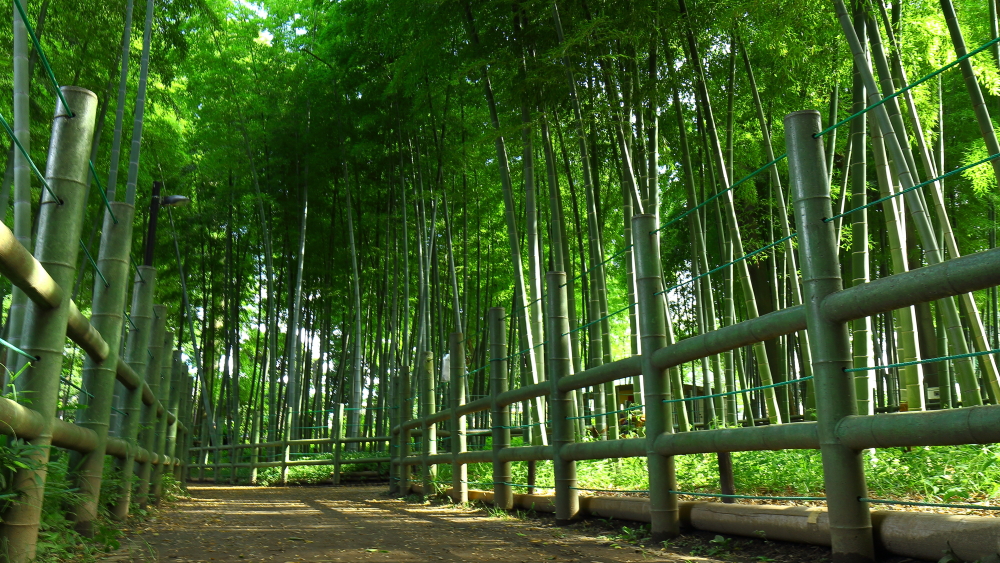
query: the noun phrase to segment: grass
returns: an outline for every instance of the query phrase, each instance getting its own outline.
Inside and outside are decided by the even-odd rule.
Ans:
[[[1000,445],[965,445],[934,447],[892,448],[865,451],[863,455],[869,489],[873,498],[923,500],[931,502],[966,503],[1000,498]],[[821,456],[818,450],[733,452],[734,477],[738,493],[765,496],[822,496],[824,492]],[[628,491],[644,491],[649,488],[644,458],[624,458],[616,460],[590,460],[577,463],[578,487],[582,489],[602,489]],[[675,457],[679,490],[698,492],[719,492],[716,454],[693,454]],[[492,482],[491,464],[470,464],[468,470],[470,484]],[[553,484],[552,463],[539,460],[536,464],[536,483],[541,490]],[[512,467],[512,483],[527,484],[527,462],[513,462]],[[440,465],[437,481],[450,481],[450,465]]]
[[[895,448],[865,451],[863,455],[870,494],[874,498],[915,500],[950,503],[971,503],[1000,498],[1000,445],[966,445],[962,446]],[[824,492],[821,457],[818,450],[733,452],[734,476],[737,493],[764,496],[822,496]],[[644,458],[624,458],[615,460],[590,460],[577,463],[578,486],[584,493],[588,489],[609,490],[626,492],[648,490],[648,477]],[[679,490],[706,493],[719,492],[716,454],[693,454],[675,457]],[[290,484],[314,484],[330,479],[332,466],[294,466],[287,469]],[[468,465],[468,481],[471,488],[492,488],[492,465],[484,463]],[[553,482],[552,462],[540,461],[536,464],[536,491],[548,493]],[[370,457],[369,452],[343,453],[342,471],[385,470],[385,465],[349,463],[351,459]],[[511,483],[524,486],[528,483],[528,462],[513,462]],[[280,468],[266,468],[258,472],[258,484],[269,485],[280,482]],[[436,481],[443,488],[448,488],[451,478],[451,465],[438,465]],[[331,459],[333,454],[317,454],[299,459]],[[512,446],[522,446],[521,439],[514,437]],[[222,479],[227,478],[226,467],[221,466]],[[524,492],[526,487],[516,485],[515,492]],[[487,437],[485,448],[491,447]]]
[[[37,560],[65,563],[89,563],[99,561],[104,555],[121,547],[122,532],[120,524],[111,520],[105,507],[109,504],[111,492],[117,490],[119,482],[115,477],[114,464],[109,458],[106,464],[98,517],[94,524],[94,538],[83,537],[75,531],[74,524],[68,515],[72,508],[81,502],[82,496],[71,484],[68,476],[70,460],[69,453],[55,449],[47,467],[46,485],[37,545]],[[32,447],[10,439],[0,446],[0,496],[5,508],[8,503],[19,502],[9,488],[9,478],[15,470],[35,467],[26,455]],[[163,479],[162,502],[170,502],[180,494],[181,488],[170,472],[164,472]],[[134,503],[130,510],[132,522],[141,521],[151,514],[152,509],[140,509]]]
[[[333,465],[321,465],[317,466],[289,466],[288,473],[288,484],[315,484],[330,479],[333,472]],[[366,452],[342,452],[341,457],[341,473],[348,473],[358,471],[380,471],[387,474],[386,464],[366,463],[351,463],[350,460],[369,458],[385,454],[373,454]],[[270,467],[259,470],[257,478],[259,485],[267,486],[281,483],[281,467]],[[321,453],[310,456],[303,456],[296,459],[311,460],[331,460],[335,457],[333,453]]]

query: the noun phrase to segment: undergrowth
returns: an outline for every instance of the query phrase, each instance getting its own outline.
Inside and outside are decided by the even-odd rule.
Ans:
[[[70,515],[83,498],[78,490],[72,486],[68,475],[72,456],[68,452],[53,449],[53,457],[48,461],[44,495],[38,538],[36,561],[67,563],[88,563],[96,561],[105,554],[121,547],[122,525],[112,520],[106,508],[120,483],[112,462],[109,458],[106,463],[98,516],[93,528],[94,536],[89,538],[76,533]],[[0,448],[0,509],[5,510],[13,503],[19,502],[16,493],[12,492],[11,478],[18,469],[34,470],[40,466],[28,456],[36,451],[36,447],[12,439],[5,439]],[[163,474],[163,490],[161,498],[164,503],[175,500],[182,490],[169,471]],[[140,521],[149,516],[151,509],[141,509],[133,502],[129,512],[135,520]],[[0,550],[5,555],[5,546],[0,546]]]
[[[865,451],[863,455],[868,485],[873,497],[891,499],[917,499],[935,502],[961,503],[1000,498],[1000,444],[933,447],[891,448]],[[737,493],[767,496],[822,496],[824,492],[821,455],[818,450],[740,451],[732,453]],[[644,458],[624,458],[616,460],[593,460],[577,462],[578,487],[582,489],[603,489],[627,491],[648,491],[648,477]],[[717,454],[675,455],[678,490],[697,492],[719,492]],[[491,464],[469,464],[468,469],[470,487],[489,487],[492,480]],[[536,484],[541,492],[553,483],[552,463],[540,460],[536,465]],[[513,462],[512,467],[512,482],[518,485],[527,485],[528,462]],[[450,486],[451,465],[440,465],[436,479],[442,487]],[[514,438],[511,446],[521,445],[520,439]],[[515,487],[516,492],[523,492],[526,487]]]
[[[965,445],[959,446],[892,448],[865,451],[863,455],[869,489],[875,498],[920,500],[955,503],[975,502],[1000,497],[1000,445]],[[769,496],[822,496],[824,492],[821,457],[818,450],[740,451],[732,454],[736,489],[741,494]],[[577,462],[578,487],[586,493],[586,489],[644,493],[648,488],[645,458],[624,458],[615,460],[591,460]],[[715,454],[693,454],[675,457],[679,490],[695,492],[719,492],[717,458]],[[330,465],[318,466],[293,466],[288,468],[288,484],[316,484],[329,481],[333,470]],[[492,465],[483,463],[468,465],[468,481],[471,488],[492,488]],[[350,463],[351,459],[367,458],[377,454],[354,452],[342,454],[342,472],[373,470],[386,472],[386,464]],[[545,461],[535,463],[536,491],[545,492],[553,483],[552,463]],[[528,479],[528,462],[513,462],[512,481],[517,492],[524,492]],[[280,483],[281,468],[266,468],[258,471],[258,484],[265,486]],[[436,484],[443,489],[451,485],[451,468],[447,463],[437,466]],[[332,459],[333,453],[319,453],[299,459]],[[521,438],[514,437],[511,444],[515,447],[522,445]],[[228,474],[222,465],[219,476],[225,480]],[[482,447],[490,448],[490,441],[487,437]]]
[[[288,484],[317,484],[330,480],[333,473],[333,465],[321,465],[317,466],[288,466],[287,478]],[[347,473],[361,471],[380,471],[387,476],[386,464],[364,463],[351,463],[351,459],[362,459],[385,454],[373,454],[366,452],[341,452],[341,473]],[[257,484],[263,486],[277,485],[281,483],[281,467],[267,467],[259,470],[257,474]],[[333,453],[316,453],[318,454],[297,458],[307,460],[331,460],[335,457]],[[220,469],[221,478],[226,478],[226,474]]]

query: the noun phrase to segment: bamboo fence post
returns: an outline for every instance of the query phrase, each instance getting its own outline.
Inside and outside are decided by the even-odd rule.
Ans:
[[[158,422],[157,417],[157,402],[165,336],[166,312],[166,306],[157,303],[153,308],[153,320],[149,346],[149,362],[146,367],[145,379],[153,397],[152,404],[146,405],[142,410],[142,419],[139,437],[139,443],[141,448],[146,450],[147,454],[145,460],[139,464],[135,474],[139,477],[135,495],[135,499],[141,509],[147,506],[150,484],[155,433],[155,428]]]
[[[389,469],[390,477],[389,494],[399,494],[401,485],[400,470],[402,460],[400,443],[403,433],[401,426],[402,419],[401,379],[398,374],[392,380],[393,398],[391,402],[395,403],[390,414],[389,437],[388,447],[390,460]]]
[[[398,473],[396,468],[399,461],[399,456],[398,437],[401,433],[401,429],[399,429],[399,434],[395,433],[399,423],[399,406],[398,402],[399,394],[399,378],[391,376],[391,366],[387,371],[387,376],[389,380],[390,395],[386,399],[385,404],[388,411],[388,440],[386,444],[389,461],[388,469],[389,485],[388,492],[390,495],[395,494],[398,487]]]
[[[450,449],[453,456],[452,469],[452,500],[456,503],[468,503],[468,473],[467,466],[459,460],[459,455],[467,450],[467,422],[465,416],[458,414],[458,409],[466,403],[464,379],[466,375],[466,363],[464,337],[462,332],[452,332],[450,336],[450,374],[451,408],[452,406]]]
[[[666,370],[653,367],[652,354],[667,345],[667,316],[661,271],[658,224],[655,215],[644,214],[633,217],[633,238],[636,246],[639,319],[641,324],[641,360],[645,394],[644,401],[646,417],[647,465],[649,476],[650,515],[650,531],[653,542],[659,542],[680,535],[679,507],[676,495],[671,492],[676,489],[674,457],[658,454],[653,447],[655,439],[663,433],[674,433],[672,410],[664,401],[672,398],[670,382]]]
[[[436,466],[430,462],[429,457],[437,454],[437,443],[436,424],[428,424],[425,420],[436,412],[435,380],[433,362],[433,353],[429,351],[423,351],[419,373],[419,378],[421,387],[420,396],[420,413],[422,432],[421,440],[422,444],[422,494],[426,498],[435,487]]]
[[[488,320],[490,365],[491,419],[492,439],[494,505],[507,511],[514,508],[512,488],[509,484],[511,479],[511,462],[500,461],[500,452],[505,448],[509,447],[511,438],[511,421],[509,405],[500,406],[496,397],[508,390],[509,384],[508,380],[507,349],[504,324],[505,310],[501,306],[489,309]]]
[[[259,457],[261,449],[259,445],[263,440],[262,439],[263,434],[259,432],[257,434],[257,438],[251,446],[248,463],[249,463],[247,483],[252,486],[257,484],[257,479],[258,465],[260,461]]]
[[[402,427],[411,420],[413,414],[409,367],[405,365],[401,367],[399,376],[400,382],[400,412],[399,457],[400,457],[399,474],[400,493],[405,496],[410,494],[410,467],[405,463],[410,451],[410,430]]]
[[[31,456],[40,465],[36,468],[18,470],[14,476],[11,488],[21,496],[3,514],[3,526],[0,537],[6,544],[9,563],[24,563],[34,559],[40,522],[47,470],[59,393],[59,387],[71,300],[65,297],[56,308],[48,308],[29,301],[25,314],[22,347],[37,358],[16,383],[19,393],[27,394],[31,400],[31,408],[41,414],[43,426],[39,436],[29,442],[38,448]],[[61,288],[70,288],[74,282],[79,247],[77,243],[82,229],[89,152],[94,132],[97,98],[91,91],[74,87],[62,87],[69,108],[57,103],[53,121],[46,178],[59,201],[43,191],[34,255]]]
[[[183,383],[181,379],[180,360],[180,350],[173,350],[172,355],[170,396],[168,402],[169,411],[175,413],[175,422],[167,426],[164,451],[175,463],[171,468],[171,472],[175,479],[179,479],[177,472],[179,465],[175,462],[184,458],[178,454],[178,440],[183,437],[180,431],[180,427],[182,423],[182,413],[179,405]]]
[[[183,439],[180,443],[181,445],[184,463],[180,470],[178,479],[181,483],[185,483],[189,476],[189,469],[188,464],[191,458],[190,453],[193,442],[194,414],[194,400],[193,391],[195,383],[191,378],[187,365],[181,364],[180,368],[183,381],[183,392],[180,404],[184,411],[184,419],[188,428],[183,433]]]
[[[114,357],[98,363],[88,356],[84,359],[82,386],[90,392],[80,394],[80,404],[87,406],[77,412],[79,424],[94,431],[98,437],[94,451],[86,454],[71,453],[70,467],[76,468],[74,483],[80,489],[81,501],[74,509],[72,516],[76,531],[87,537],[93,537],[93,523],[98,514],[98,504],[103,481],[104,466],[116,374],[117,362],[123,361],[116,352],[121,349],[121,336],[129,273],[129,251],[131,246],[134,214],[134,206],[123,202],[110,202],[111,213],[105,213],[97,266],[108,281],[107,287],[100,279],[95,279],[93,292],[91,323],[103,336]]]
[[[189,460],[185,455],[185,449],[182,444],[185,444],[187,439],[186,434],[183,430],[179,429],[176,436],[177,460],[177,464],[173,466],[173,471],[174,479],[184,488],[187,479],[185,475]]]
[[[825,220],[833,215],[822,139],[813,136],[822,129],[819,112],[802,111],[788,114],[784,119],[790,175],[796,221],[801,243],[800,247],[806,321],[813,350],[814,372],[816,380],[819,442],[823,462],[833,561],[854,562],[874,562],[874,547],[869,506],[858,499],[868,496],[861,453],[840,444],[836,437],[836,427],[845,417],[858,414],[854,382],[843,371],[853,364],[847,323],[830,321],[819,308],[825,296],[843,289],[838,258],[838,246],[833,223]]]
[[[167,428],[170,411],[170,399],[172,388],[171,381],[173,369],[172,360],[172,352],[174,337],[174,332],[167,332],[165,338],[161,354],[162,358],[159,390],[157,395],[164,398],[161,402],[163,409],[163,414],[157,421],[154,437],[154,446],[151,452],[155,451],[159,457],[159,461],[152,469],[152,474],[150,480],[150,495],[154,504],[158,504],[162,491],[162,477],[167,456],[166,451]]]
[[[230,484],[236,484],[237,480],[237,462],[242,453],[243,448],[239,441],[237,436],[232,437],[233,442],[229,446],[230,473],[228,479]]]
[[[576,462],[563,460],[560,453],[564,446],[574,441],[573,421],[569,419],[573,399],[570,393],[559,390],[558,384],[560,379],[571,374],[572,360],[569,336],[570,332],[566,294],[566,274],[562,272],[547,272],[546,277],[548,302],[547,300],[548,342],[547,350],[549,379],[551,384],[551,393],[549,405],[551,419],[555,494],[556,525],[568,524],[579,515],[580,508],[577,488]]]
[[[128,445],[128,453],[117,465],[120,475],[116,500],[111,508],[111,517],[121,521],[127,519],[132,491],[132,477],[138,445],[136,440],[139,430],[142,402],[142,391],[145,378],[153,316],[153,297],[156,285],[156,269],[148,265],[139,265],[134,279],[130,321],[133,326],[128,335],[124,359],[133,369],[138,376],[138,386],[134,389],[124,389],[122,404],[124,413],[121,426],[121,436]]]
[[[290,460],[290,447],[287,429],[281,442],[282,461],[281,470],[281,475],[280,479],[282,486],[287,486],[288,482],[288,463]],[[288,423],[291,423],[290,419]]]
[[[341,469],[343,446],[345,415],[345,405],[342,403],[336,403],[333,409],[333,428],[334,466],[333,481],[335,485],[341,484]]]

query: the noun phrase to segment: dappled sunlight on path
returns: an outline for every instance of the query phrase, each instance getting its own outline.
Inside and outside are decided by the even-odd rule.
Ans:
[[[227,562],[436,562],[520,562],[555,561],[589,563],[700,560],[706,559],[676,556],[619,546],[564,528],[555,527],[551,519],[518,519],[489,517],[481,510],[443,505],[409,503],[385,495],[386,486],[265,488],[190,486],[188,498],[176,502],[131,539],[128,551],[113,555],[105,561],[192,563]]]

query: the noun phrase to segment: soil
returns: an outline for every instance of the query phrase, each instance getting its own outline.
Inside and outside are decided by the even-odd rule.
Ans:
[[[499,513],[482,506],[459,506],[440,501],[423,502],[414,498],[400,499],[386,495],[387,485],[264,488],[201,486],[191,485],[187,496],[179,499],[130,532],[122,549],[101,560],[108,563],[159,563],[260,562],[264,563],[403,562],[477,562],[530,563],[549,561],[591,563],[667,561],[682,562],[756,562],[761,561],[821,563],[830,559],[826,548],[694,532],[671,541],[667,546],[651,546],[644,537],[645,528],[637,524],[591,519],[558,528],[550,515],[519,512],[514,514]]]

